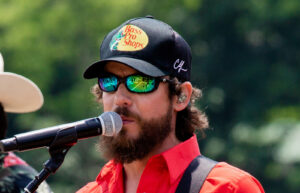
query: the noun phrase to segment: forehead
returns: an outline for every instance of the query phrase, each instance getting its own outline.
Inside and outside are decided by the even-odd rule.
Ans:
[[[109,62],[107,62],[104,68],[104,71],[107,72],[112,73],[118,75],[124,76],[132,74],[139,72],[138,71],[122,63],[111,61]]]

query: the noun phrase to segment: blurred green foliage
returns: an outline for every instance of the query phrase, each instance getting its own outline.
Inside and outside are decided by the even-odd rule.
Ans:
[[[129,18],[143,16],[150,14],[170,24],[190,43],[193,51],[193,60],[192,83],[203,90],[203,97],[198,103],[199,107],[206,112],[210,120],[210,129],[205,140],[199,141],[202,153],[219,161],[227,161],[248,171],[259,179],[268,193],[295,193],[300,191],[300,89],[298,88],[300,67],[300,0],[233,0],[229,1],[213,0],[180,0],[166,1],[126,0],[95,0],[67,0],[63,1],[53,0],[0,0],[0,49],[5,59],[5,71],[18,73],[32,79],[41,89],[45,98],[45,105],[38,112],[19,115],[9,114],[9,128],[8,137],[18,133],[74,121],[99,115],[103,110],[97,105],[89,91],[95,80],[83,80],[82,73],[88,65],[99,59],[99,46],[106,33]],[[55,192],[74,192],[89,181],[93,180],[104,163],[95,147],[97,137],[80,142],[70,150],[64,163],[58,171],[47,180]],[[38,149],[33,151],[23,152],[18,154],[39,171],[42,167],[42,163],[50,157],[46,149]]]

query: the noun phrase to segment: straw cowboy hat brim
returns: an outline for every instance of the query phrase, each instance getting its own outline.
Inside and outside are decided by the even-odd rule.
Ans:
[[[3,107],[5,112],[20,113],[32,112],[38,110],[42,106],[44,101],[43,96],[40,90],[35,83],[28,79],[23,76],[13,73],[8,72],[4,72],[4,62],[2,56],[0,52],[0,102]]]
[[[7,112],[22,113],[36,111],[42,106],[44,101],[43,96],[39,88],[30,80],[20,75],[14,73],[6,72],[0,72],[0,102],[4,108],[4,111]]]

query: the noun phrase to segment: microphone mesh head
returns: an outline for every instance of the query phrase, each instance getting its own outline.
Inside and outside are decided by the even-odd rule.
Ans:
[[[114,112],[105,112],[99,116],[100,122],[101,120],[102,128],[102,135],[108,136],[112,136],[118,133],[121,129],[123,124],[122,121],[121,117],[116,113]]]

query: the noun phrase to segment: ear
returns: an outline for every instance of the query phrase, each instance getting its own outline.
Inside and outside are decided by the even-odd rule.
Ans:
[[[181,89],[181,93],[173,98],[173,106],[175,111],[181,111],[185,109],[188,105],[190,101],[192,93],[192,86],[190,82],[188,80],[180,85]]]

